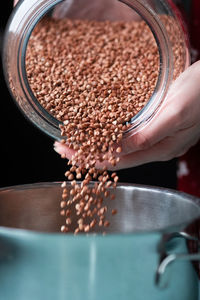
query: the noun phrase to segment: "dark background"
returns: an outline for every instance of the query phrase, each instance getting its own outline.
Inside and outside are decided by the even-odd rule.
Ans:
[[[31,124],[18,109],[10,95],[3,76],[2,64],[1,66],[0,79],[1,97],[0,122],[1,134],[0,155],[1,171],[0,180],[0,187],[13,185],[46,181],[55,181],[64,180],[64,173],[67,168],[67,161],[60,158],[58,154],[53,151],[53,140]],[[120,182],[127,182],[174,188],[176,188],[176,160],[167,162],[148,164],[140,167],[123,170],[119,172]],[[1,16],[0,21],[1,43],[1,51],[3,46],[2,43],[5,26],[12,9],[12,1],[10,0],[5,2],[1,0]]]

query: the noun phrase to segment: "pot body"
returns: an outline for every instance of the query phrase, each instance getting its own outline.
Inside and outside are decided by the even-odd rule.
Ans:
[[[170,266],[170,276],[167,287],[160,289],[155,284],[155,274],[158,263],[159,255],[157,252],[157,245],[160,239],[160,234],[126,235],[128,236],[85,237],[61,236],[26,233],[19,233],[11,231],[1,231],[0,235],[1,259],[0,269],[1,289],[1,299],[14,300],[73,299],[77,300],[86,299],[90,300],[131,299],[142,300],[146,299],[163,300],[168,300],[171,298],[175,300],[198,300],[198,281],[197,276],[190,262],[177,262]],[[187,252],[186,247],[182,241],[178,248],[173,249],[173,251],[178,249]]]
[[[116,192],[116,200],[112,202],[119,212],[111,221],[111,225],[106,236],[98,234],[81,235],[63,234],[59,233],[60,224],[59,207],[59,200],[61,189],[59,184],[38,184],[19,187],[21,186],[0,190],[0,265],[1,299],[11,300],[75,299],[99,300],[106,299],[127,299],[142,300],[146,299],[163,300],[197,300],[198,294],[198,281],[196,273],[190,261],[176,261],[169,266],[166,272],[167,278],[164,288],[159,288],[155,283],[156,272],[161,258],[159,246],[164,235],[168,235],[175,230],[180,230],[191,221],[200,215],[200,210],[198,206],[198,199],[174,191],[127,185],[118,186]],[[187,247],[184,239],[176,238],[165,246],[166,253],[182,253],[187,254]]]

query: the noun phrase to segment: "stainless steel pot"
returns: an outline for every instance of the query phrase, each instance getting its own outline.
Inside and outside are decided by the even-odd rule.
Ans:
[[[37,184],[4,188],[0,190],[0,299],[4,300],[52,300],[60,300],[65,299],[82,300],[123,299],[145,300],[149,299],[156,300],[198,300],[198,278],[190,260],[200,260],[200,254],[189,254],[187,249],[186,240],[192,238],[183,232],[185,227],[200,216],[200,200],[189,195],[170,190],[136,185],[121,184],[116,188],[116,200],[103,200],[111,207],[118,209],[118,214],[114,216],[108,216],[111,222],[106,235],[96,234],[83,235],[63,234],[59,232],[63,220],[59,213],[59,205],[61,194],[60,183],[41,183]]]

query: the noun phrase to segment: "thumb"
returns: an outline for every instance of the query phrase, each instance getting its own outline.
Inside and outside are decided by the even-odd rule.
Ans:
[[[13,6],[15,6],[18,2],[20,0],[14,0]]]

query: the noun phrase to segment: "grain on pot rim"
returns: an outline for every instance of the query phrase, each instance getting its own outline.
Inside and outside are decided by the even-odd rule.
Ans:
[[[105,167],[99,170],[95,167],[97,161],[102,162],[106,160],[114,167],[119,161],[119,155],[122,151],[120,144],[124,133],[130,126],[127,122],[143,108],[154,92],[159,72],[159,55],[156,43],[152,34],[145,22],[112,22],[108,21],[102,22],[83,20],[72,20],[68,19],[56,20],[49,18],[44,18],[35,28],[29,40],[26,55],[26,69],[28,81],[35,96],[43,107],[56,118],[62,122],[60,129],[62,138],[61,143],[66,144],[72,149],[76,151],[71,160],[67,162],[68,168],[65,174],[67,180],[71,181],[71,187],[68,191],[66,182],[62,182],[63,194],[60,204],[61,214],[65,219],[65,225],[61,226],[61,232],[70,232],[71,224],[75,224],[73,230],[75,234],[82,232],[88,233],[98,227],[107,228],[110,224],[110,220],[106,220],[109,207],[104,204],[104,198],[115,199],[114,192],[110,192],[110,188],[115,189],[119,179],[115,171],[110,174]],[[112,208],[111,215],[116,215],[117,210]],[[89,184],[95,179],[94,187],[90,188]],[[115,151],[115,144],[119,145]]]

